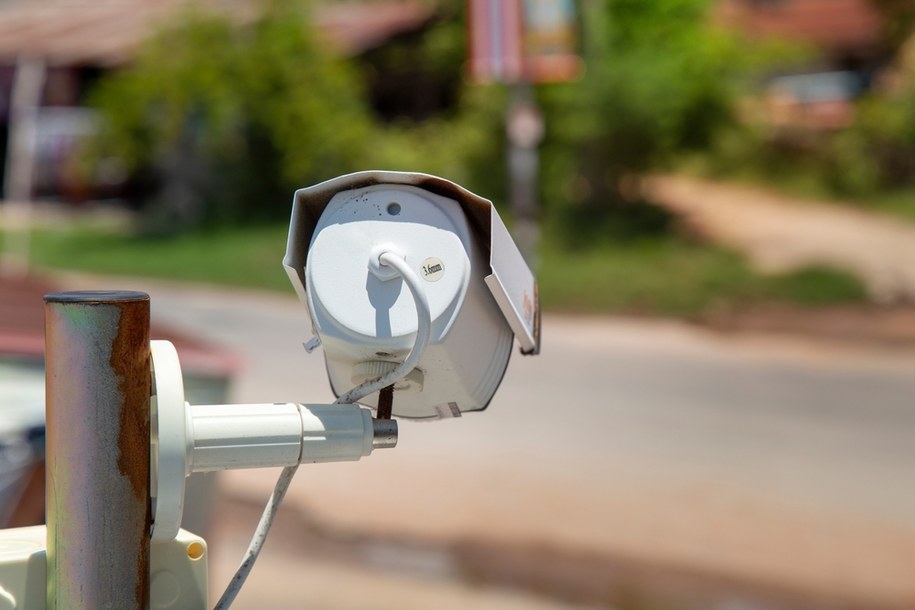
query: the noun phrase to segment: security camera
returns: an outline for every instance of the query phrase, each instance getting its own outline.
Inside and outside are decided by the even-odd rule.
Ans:
[[[309,317],[315,334],[323,347],[331,388],[338,397],[351,387],[385,375],[405,362],[421,340],[425,346],[414,368],[394,385],[393,416],[421,419],[457,417],[464,412],[486,409],[505,373],[515,336],[525,356],[540,352],[539,297],[537,283],[492,203],[443,178],[417,173],[365,171],[339,177],[295,192],[284,266]],[[377,409],[380,394],[374,392],[359,401]]]
[[[168,341],[137,341],[148,334],[148,295],[129,292],[74,292],[46,296],[48,417],[49,472],[64,481],[85,474],[85,467],[67,457],[88,449],[95,456],[116,455],[125,437],[134,456],[128,474],[119,460],[95,459],[90,486],[54,487],[48,526],[0,531],[0,607],[43,608],[48,600],[64,606],[80,600],[109,599],[124,581],[142,572],[149,577],[148,600],[130,599],[143,606],[207,608],[206,541],[180,529],[186,476],[194,472],[260,467],[283,467],[242,561],[215,607],[229,608],[251,570],[299,463],[354,461],[397,444],[397,424],[390,415],[421,419],[447,418],[486,408],[499,386],[516,338],[525,356],[540,352],[539,295],[535,279],[491,202],[447,180],[424,174],[377,171],[350,174],[296,192],[284,266],[322,344],[331,386],[337,397],[334,404],[267,403],[193,406],[185,402],[183,377],[176,348]],[[114,569],[122,565],[109,557],[89,580],[82,578],[85,553],[65,551],[81,546],[74,541],[102,548],[144,549],[134,557],[141,572]],[[98,512],[88,500],[132,510],[137,519],[83,521],[65,518],[72,510]],[[129,391],[110,391],[123,376],[109,365],[115,350],[133,383]],[[74,417],[86,421],[73,439],[66,427]],[[94,423],[105,421],[121,432],[100,434]],[[110,333],[111,325],[129,327],[129,332]],[[125,417],[147,410],[150,417]]]

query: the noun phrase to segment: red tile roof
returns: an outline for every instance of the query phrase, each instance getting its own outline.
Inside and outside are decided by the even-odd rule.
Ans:
[[[45,57],[51,64],[108,66],[122,63],[133,55],[138,45],[152,29],[157,20],[161,19],[179,4],[173,0],[159,2],[129,1],[109,1],[87,2],[75,0],[54,0],[37,2],[19,1],[0,4],[0,58],[12,59],[21,54]]]
[[[829,51],[857,52],[870,50],[876,47],[880,41],[881,22],[879,14],[867,0],[769,0],[764,2],[749,0],[724,0],[718,7],[716,14],[719,20],[727,25],[738,28],[751,36],[781,38],[809,43]]]
[[[177,9],[191,4],[240,13],[249,12],[250,5],[239,1],[213,0],[10,0],[0,3],[0,61],[10,61],[22,54],[31,54],[46,58],[53,65],[85,65],[110,66],[129,62],[138,46],[156,25]],[[375,2],[351,2],[318,6],[314,17],[316,26],[327,35],[330,44],[343,54],[354,54],[373,47],[394,35],[420,27],[432,17],[432,10],[427,4],[411,0],[384,0]]]
[[[342,3],[325,5],[319,8],[315,16],[315,22],[319,30],[325,33],[343,54],[354,54],[378,46],[385,41],[399,34],[414,31],[429,21],[433,15],[433,11],[428,4],[407,0],[390,0],[381,2]]]

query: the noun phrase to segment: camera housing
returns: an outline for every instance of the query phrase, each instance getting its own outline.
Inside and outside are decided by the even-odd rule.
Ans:
[[[497,389],[508,364],[514,336],[518,338],[523,355],[537,354],[540,346],[539,296],[536,281],[492,203],[443,178],[417,173],[370,171],[342,176],[295,192],[284,266],[323,346],[331,388],[338,397],[356,384],[383,375],[403,361],[417,337],[416,307],[401,275],[378,260],[387,251],[404,260],[417,276],[430,306],[432,325],[431,337],[416,368],[395,386],[394,416],[422,419],[457,417],[464,412],[485,409]],[[377,393],[359,402],[375,407]]]

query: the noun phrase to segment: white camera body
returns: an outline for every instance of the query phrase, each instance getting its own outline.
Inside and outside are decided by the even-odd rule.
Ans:
[[[414,301],[398,272],[379,263],[379,255],[388,251],[405,260],[418,277],[429,304],[432,324],[431,338],[416,368],[395,386],[393,415],[410,418],[446,418],[485,408],[498,387],[508,363],[514,335],[518,337],[524,355],[539,352],[539,302],[536,281],[491,203],[442,178],[416,173],[373,171],[346,175],[296,192],[284,265],[298,295],[309,312],[313,329],[323,345],[330,384],[337,397],[363,381],[381,376],[402,362],[414,343],[418,328]],[[375,407],[377,394],[366,397],[362,402]]]

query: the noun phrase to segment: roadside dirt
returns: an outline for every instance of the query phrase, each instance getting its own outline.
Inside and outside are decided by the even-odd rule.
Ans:
[[[819,264],[832,266],[852,272],[862,279],[875,300],[882,303],[915,303],[915,224],[833,203],[799,200],[759,188],[719,183],[678,175],[651,176],[645,184],[651,198],[681,216],[688,227],[703,236],[742,252],[761,270],[781,271]]]
[[[893,348],[915,346],[915,306],[841,306],[804,309],[781,306],[766,306],[736,311],[712,311],[703,316],[701,323],[713,330],[728,333],[762,333],[833,340],[840,343],[855,344],[865,343]]]

